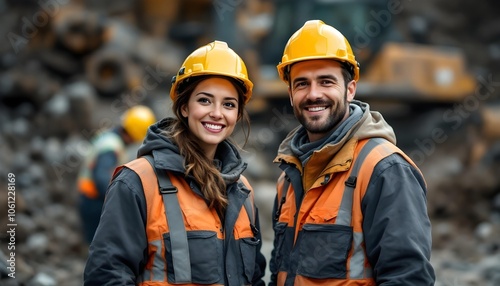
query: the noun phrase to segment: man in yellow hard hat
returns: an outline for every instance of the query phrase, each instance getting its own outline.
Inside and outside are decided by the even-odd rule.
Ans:
[[[92,141],[92,150],[87,158],[79,175],[78,180],[78,189],[80,193],[80,213],[83,226],[83,230],[86,241],[90,244],[98,225],[105,194],[107,188],[115,167],[127,162],[126,147],[131,144],[142,142],[146,134],[148,127],[156,121],[153,111],[147,106],[140,105],[129,108],[123,115],[121,119],[121,124],[115,128],[101,132],[95,136]]]
[[[368,104],[354,99],[359,75],[359,67],[348,41],[339,31],[319,20],[311,20],[291,36],[284,50],[282,60],[277,67],[280,77],[288,86],[289,97],[296,117],[301,125],[291,132],[281,144],[274,162],[284,171],[278,180],[273,223],[275,232],[274,247],[270,263],[272,285],[434,285],[435,275],[430,261],[431,245],[431,226],[426,207],[426,184],[420,171],[408,156],[396,146],[396,138],[393,130],[379,112],[371,111]]]

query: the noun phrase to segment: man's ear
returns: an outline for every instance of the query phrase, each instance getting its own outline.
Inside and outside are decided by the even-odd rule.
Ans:
[[[293,107],[293,103],[292,96],[291,88],[289,86],[288,90],[289,98],[291,106]]]
[[[357,82],[353,80],[352,80],[348,83],[347,88],[347,92],[346,90],[347,98],[347,102],[352,102],[355,96],[357,84]]]

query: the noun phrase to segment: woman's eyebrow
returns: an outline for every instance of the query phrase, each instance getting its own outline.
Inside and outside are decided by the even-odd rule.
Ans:
[[[214,95],[208,92],[202,91],[199,92],[195,94],[195,96],[204,95],[210,97],[214,97]]]

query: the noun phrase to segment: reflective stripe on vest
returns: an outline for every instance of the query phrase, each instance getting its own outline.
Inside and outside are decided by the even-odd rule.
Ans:
[[[352,212],[354,191],[359,171],[368,154],[378,145],[383,143],[381,139],[377,138],[368,141],[359,153],[353,167],[352,167],[350,175],[345,183],[345,187],[341,203],[335,224],[342,225],[351,226],[352,222]],[[365,253],[362,246],[363,242],[363,233],[357,232],[353,232],[353,253],[350,262],[350,278],[355,278],[355,279],[372,277],[372,272],[371,267],[364,267]]]

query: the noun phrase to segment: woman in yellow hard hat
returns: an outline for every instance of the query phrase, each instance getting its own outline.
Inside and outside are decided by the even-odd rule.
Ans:
[[[265,285],[262,279],[266,264],[264,256],[260,253],[261,241],[257,209],[253,199],[253,190],[242,174],[246,167],[241,158],[237,147],[229,140],[238,121],[249,123],[244,107],[251,97],[253,84],[249,79],[245,64],[238,55],[223,42],[215,41],[197,49],[188,56],[172,81],[170,96],[176,118],[166,118],[151,126],[139,151],[137,159],[118,168],[108,190],[101,220],[92,244],[84,275],[84,285],[99,285],[103,283],[126,285]]]

